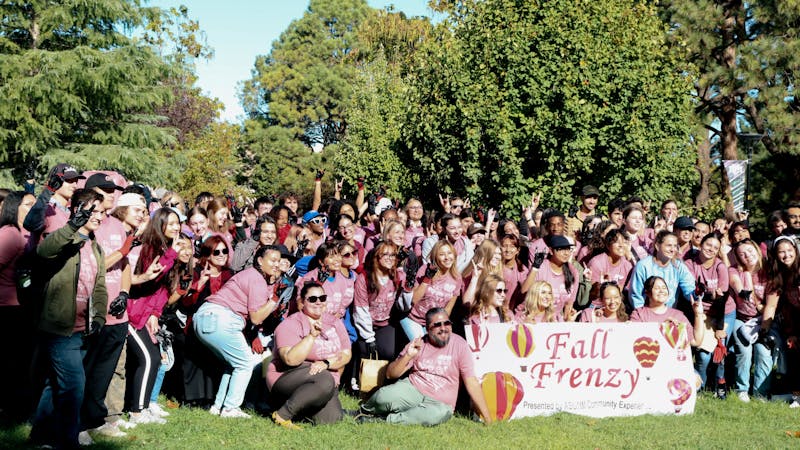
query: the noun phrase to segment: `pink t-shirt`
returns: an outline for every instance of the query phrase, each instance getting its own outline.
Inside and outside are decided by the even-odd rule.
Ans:
[[[48,234],[52,233],[66,225],[70,216],[68,209],[57,203],[55,199],[51,199],[50,203],[47,206],[45,212],[45,227],[43,231],[42,238],[43,238]]]
[[[225,283],[219,291],[207,297],[206,301],[215,304],[226,307],[241,317],[246,321],[248,317],[249,312],[256,311],[264,306],[272,296],[274,285],[268,285],[264,277],[253,266],[238,273]]]
[[[111,216],[107,216],[98,229],[94,232],[96,241],[103,251],[104,255],[109,255],[119,250],[126,238],[126,232],[122,222]],[[105,280],[108,296],[108,306],[118,296],[121,290],[122,274],[128,262],[127,257],[123,257],[121,260],[112,266],[106,268]],[[128,321],[127,311],[126,310],[120,318],[110,315],[106,315],[106,325],[114,325]]]
[[[506,297],[509,301],[509,309],[513,310],[524,301],[524,295],[521,291],[522,285],[529,275],[529,269],[523,265],[518,268],[513,268],[503,267],[503,275],[505,286],[508,290]]]
[[[435,346],[429,343],[427,337],[424,338],[422,347],[417,355],[409,364],[412,370],[408,377],[412,385],[424,395],[446,404],[454,410],[459,388],[459,381],[471,377],[475,377],[473,359],[466,341],[461,337],[455,334],[451,334],[448,344],[441,348]],[[406,348],[400,353],[401,357],[406,354]]]
[[[98,268],[98,262],[94,254],[91,241],[87,240],[82,246],[80,250],[80,256],[79,273],[76,294],[76,310],[75,323],[73,328],[73,332],[83,332],[86,328],[88,306],[94,291]]]
[[[532,320],[527,318],[524,308],[524,304],[520,304],[515,312],[514,320],[518,323],[543,323],[547,322],[545,318],[546,313],[544,312],[537,313]],[[553,317],[551,318],[550,322],[564,322],[561,311],[554,311]]]
[[[634,310],[630,316],[630,322],[642,322],[661,323],[670,320],[680,323],[686,324],[689,342],[694,341],[693,328],[684,314],[679,310],[672,308],[666,308],[665,313],[657,313],[648,307],[644,306]]]
[[[404,247],[410,247],[414,243],[414,239],[417,238],[417,244],[413,250],[416,252],[419,251],[418,256],[421,256],[421,245],[422,241],[426,238],[425,232],[425,228],[421,225],[417,226],[410,224],[406,227],[404,234]]]
[[[275,331],[275,348],[273,352],[273,358],[268,367],[267,376],[267,384],[270,389],[285,371],[291,368],[285,365],[279,355],[279,349],[288,347],[292,347],[298,343],[311,332],[310,318],[301,311],[293,314],[279,324]],[[310,351],[305,360],[309,362],[322,361],[336,357],[340,352],[350,349],[350,342],[348,334],[342,321],[328,315],[322,315],[322,330],[321,335],[315,338]],[[329,371],[338,385],[340,377],[340,371]]]
[[[612,264],[611,259],[608,254],[604,253],[596,256],[589,261],[588,267],[591,271],[591,281],[594,283],[601,283],[605,281],[613,281],[622,286],[633,268],[633,264],[629,260],[622,258],[618,261],[616,265]]]
[[[715,258],[714,262],[710,268],[704,268],[700,262],[694,258],[685,261],[688,269],[696,281],[704,283],[706,287],[706,291],[710,292],[719,288],[723,293],[726,299],[724,313],[729,314],[735,311],[736,307],[735,300],[728,295],[729,287],[729,277],[728,268],[719,258]],[[708,313],[712,306],[710,303],[703,302],[704,312]]]
[[[578,317],[577,322],[592,323],[615,323],[620,322],[616,314],[610,317],[607,317],[601,313],[602,309],[594,308],[589,308],[582,310]]]
[[[0,228],[0,307],[5,306],[19,306],[16,287],[16,271],[19,258],[23,255],[26,244],[26,240],[20,230],[11,225],[7,225]]]
[[[340,319],[344,317],[346,310],[353,301],[355,290],[354,286],[356,279],[355,273],[351,271],[351,276],[345,277],[340,271],[327,278],[322,284],[323,289],[328,298],[326,304],[326,312]],[[310,271],[305,275],[297,280],[295,284],[298,295],[306,281],[318,281],[319,268]],[[297,306],[293,301],[289,312],[296,312]]]
[[[742,290],[748,290],[752,292],[748,300],[740,297],[739,292],[733,292],[733,282],[730,283],[730,296],[733,298],[736,305],[737,319],[744,321],[760,315],[757,309],[757,305],[763,305],[766,293],[767,277],[763,270],[755,273],[751,273],[748,278],[745,272],[736,267],[730,267],[728,271],[729,273],[729,280],[732,281],[737,278],[742,282]]]
[[[453,278],[449,273],[445,275],[435,277],[427,287],[424,295],[417,303],[412,306],[409,316],[413,321],[424,326],[425,324],[425,315],[429,309],[440,307],[444,309],[453,297],[458,295],[461,290],[462,280]],[[418,283],[421,283],[426,267],[424,265],[418,273]]]
[[[545,281],[549,283],[552,289],[554,302],[554,309],[560,313],[563,312],[565,305],[573,303],[577,295],[578,287],[580,283],[580,279],[576,271],[569,263],[562,266],[562,273],[558,274],[554,272],[549,261],[546,259],[536,274],[536,281]],[[573,282],[569,291],[566,289],[563,270],[569,270],[573,276]]]
[[[355,293],[354,298],[354,306],[357,308],[366,308],[370,316],[374,326],[384,326],[388,324],[392,308],[394,304],[397,294],[396,284],[393,280],[388,279],[373,296],[371,299],[367,288],[367,273],[358,275],[356,280],[354,289]],[[402,285],[403,279],[397,281],[398,286]],[[398,278],[402,278],[401,272],[398,272]]]
[[[469,320],[469,324],[473,324],[477,325],[502,323],[499,314],[489,314],[482,312],[477,314],[470,316]]]

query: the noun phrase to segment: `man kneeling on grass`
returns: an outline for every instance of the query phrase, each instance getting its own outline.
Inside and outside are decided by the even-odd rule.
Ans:
[[[466,340],[452,333],[452,324],[444,308],[432,308],[426,315],[427,336],[413,340],[407,345],[396,360],[388,365],[386,378],[397,379],[411,369],[407,378],[380,389],[361,406],[357,422],[372,422],[380,416],[390,423],[432,426],[446,422],[453,415],[459,388],[459,378],[462,379],[476,409],[486,424],[492,422],[484,396],[474,372],[473,361]]]

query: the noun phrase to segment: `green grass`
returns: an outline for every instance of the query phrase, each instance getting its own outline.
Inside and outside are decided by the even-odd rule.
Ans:
[[[595,419],[565,414],[539,418],[530,418],[495,424],[487,427],[462,417],[455,417],[445,424],[434,428],[394,426],[386,424],[356,424],[349,416],[340,424],[318,427],[304,426],[304,431],[294,432],[277,427],[268,418],[260,417],[249,420],[225,419],[210,416],[205,410],[187,408],[172,410],[167,425],[142,425],[128,432],[128,437],[115,439],[97,439],[93,449],[220,449],[224,448],[243,449],[279,448],[284,449],[426,449],[574,448],[582,449],[641,448],[653,449],[698,448],[728,449],[733,448],[769,449],[776,448],[800,448],[800,439],[787,436],[786,431],[800,430],[799,410],[789,409],[786,403],[754,401],[745,405],[732,396],[727,401],[719,401],[704,393],[699,399],[694,415],[677,417],[645,416],[630,418]],[[11,429],[0,429],[0,448],[29,448],[26,442],[29,427],[21,426]],[[341,396],[345,408],[355,409],[357,404],[353,397]]]

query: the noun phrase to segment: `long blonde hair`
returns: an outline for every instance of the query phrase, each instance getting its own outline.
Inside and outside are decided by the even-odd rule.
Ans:
[[[453,245],[449,243],[446,239],[441,239],[436,242],[432,249],[430,253],[430,264],[436,267],[441,271],[439,267],[437,262],[439,254],[442,250],[443,247],[448,247],[452,253],[454,257],[454,261],[450,268],[447,272],[450,276],[457,280],[460,276],[457,267],[456,261],[457,257],[457,253]]]
[[[502,276],[503,272],[502,254],[498,266],[493,268],[490,266],[490,262],[493,257],[495,252],[500,248],[498,243],[491,239],[485,239],[476,249],[471,263],[480,264],[483,268],[481,279],[477,280],[480,286],[489,274]],[[462,275],[465,278],[471,275],[473,270],[473,264],[469,264],[465,269]]]
[[[550,288],[552,293],[552,286],[546,281],[534,281],[527,293],[524,302],[524,317],[525,321],[535,322],[535,317],[540,313],[541,305],[541,291],[546,286]],[[554,322],[555,313],[554,302],[544,310],[543,322]]]

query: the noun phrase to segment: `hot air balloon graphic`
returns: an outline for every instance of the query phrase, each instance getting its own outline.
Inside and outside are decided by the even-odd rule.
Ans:
[[[671,400],[675,407],[675,412],[676,414],[680,412],[684,403],[690,398],[692,391],[690,383],[683,379],[673,379],[668,381],[667,386],[669,392],[672,397]]]
[[[473,353],[477,353],[487,344],[489,337],[489,332],[485,324],[480,324],[472,323],[470,329],[470,333],[467,333],[467,338],[469,346]],[[475,359],[479,358],[479,354],[475,354]]]
[[[526,358],[530,356],[535,348],[535,344],[532,330],[528,325],[522,324],[510,327],[506,337],[508,346],[515,355],[520,358]],[[524,373],[528,370],[526,365],[521,365],[521,369]]]
[[[647,337],[641,337],[634,340],[633,349],[634,355],[643,368],[651,368],[655,363],[658,357],[660,350],[660,344],[654,339]]]
[[[520,403],[524,396],[523,386],[519,380],[509,373],[501,372],[488,372],[483,377],[481,381],[481,386],[490,412],[496,420],[504,420],[509,419],[513,415],[518,404]]]
[[[688,337],[685,324],[679,323],[669,320],[662,323],[660,328],[663,335],[670,346],[676,350],[678,360],[683,361],[687,359]]]

